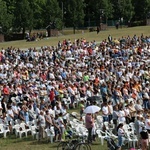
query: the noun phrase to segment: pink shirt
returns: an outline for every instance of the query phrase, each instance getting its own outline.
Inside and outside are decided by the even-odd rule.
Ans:
[[[91,115],[86,115],[85,120],[87,130],[88,128],[92,128],[93,126],[93,119]]]

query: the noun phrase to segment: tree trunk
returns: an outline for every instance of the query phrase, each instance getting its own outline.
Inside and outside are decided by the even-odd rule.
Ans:
[[[25,27],[23,27],[22,36],[23,40],[25,37]]]

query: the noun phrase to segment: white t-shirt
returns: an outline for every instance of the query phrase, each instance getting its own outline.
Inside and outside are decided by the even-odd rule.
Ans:
[[[124,109],[125,114],[127,117],[130,113],[129,109]]]
[[[103,116],[109,115],[108,114],[108,106],[103,106],[102,110],[103,114]]]
[[[59,127],[64,127],[63,122],[62,124],[63,120],[62,117],[59,117],[58,120]]]
[[[18,113],[18,109],[17,106],[13,105],[12,108],[13,112]]]
[[[121,128],[119,128],[118,131],[118,136],[119,136],[122,135],[120,136],[124,135],[124,130]]]
[[[122,110],[120,110],[119,113],[119,119],[118,117],[119,122],[120,122],[124,123],[125,121],[125,112]]]
[[[135,104],[135,109],[139,111],[140,110],[142,110],[142,105],[140,104]]]
[[[150,119],[146,119],[145,121],[146,129],[150,130],[150,125],[147,124],[150,123]]]
[[[39,115],[39,119],[38,117],[39,122],[39,126],[44,127],[45,127],[45,119],[44,115]]]
[[[66,109],[61,109],[62,114],[65,115],[61,118],[66,119],[66,115],[63,114],[66,114],[67,113]]]
[[[13,118],[10,117],[10,115],[14,117],[14,115],[12,109],[8,109],[7,112],[7,116],[8,114],[7,119],[9,121],[11,121]]]

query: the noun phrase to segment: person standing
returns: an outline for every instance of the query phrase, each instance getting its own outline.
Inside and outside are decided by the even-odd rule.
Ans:
[[[123,127],[123,123],[120,123],[118,126],[117,133],[118,131],[118,146],[120,147],[119,150],[121,150],[121,148],[123,144],[123,137],[125,133]]]
[[[42,111],[40,111],[40,114],[38,118],[39,130],[39,140],[43,139],[44,137],[45,139],[45,130],[46,120],[45,122],[44,112]]]
[[[55,105],[55,92],[53,88],[51,88],[49,96],[50,101],[51,103],[53,109]]]
[[[108,104],[108,109],[109,113],[108,118],[108,120],[110,123],[113,117],[113,106],[111,101],[109,101]]]
[[[94,125],[93,122],[92,114],[88,113],[87,112],[85,119],[85,124],[88,131],[88,143],[92,143],[92,130]]]
[[[100,28],[101,27],[97,26],[97,34],[100,32]]]
[[[141,133],[140,131],[141,139],[142,150],[147,150],[148,146],[148,133],[146,129],[144,128],[146,127],[143,127]]]
[[[63,116],[62,112],[59,113],[58,122],[59,126],[61,135],[61,141],[64,141],[65,139],[65,131],[66,125],[63,121],[62,114]]]
[[[148,114],[146,119],[145,122],[146,128],[149,134],[150,134],[150,115]]]
[[[103,122],[107,122],[108,121],[108,117],[109,111],[107,102],[105,102],[103,107],[102,107],[103,121]]]

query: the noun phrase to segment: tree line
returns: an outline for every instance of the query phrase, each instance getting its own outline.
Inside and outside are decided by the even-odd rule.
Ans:
[[[61,29],[64,27],[73,27],[74,30],[78,27],[84,26],[85,22],[95,21],[96,25],[98,25],[102,19],[108,20],[112,19],[121,21],[123,19],[129,21],[145,20],[150,12],[150,0],[0,0],[0,29],[4,34],[8,34],[11,32],[18,32],[22,31],[24,35],[26,30],[32,31],[30,30],[37,29],[46,28],[50,23],[55,24],[54,28]]]

